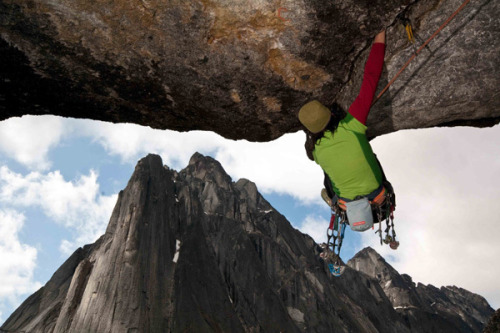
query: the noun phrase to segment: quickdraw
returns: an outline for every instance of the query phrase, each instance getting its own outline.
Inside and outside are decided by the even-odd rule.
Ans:
[[[398,17],[400,19],[401,23],[404,27],[409,41],[412,45],[414,52],[415,55],[417,55],[416,41],[415,38],[413,31],[412,26],[410,19],[405,16],[402,15]]]
[[[389,245],[391,249],[396,250],[399,246],[399,241],[396,240],[396,234],[394,226],[394,219],[395,201],[394,194],[389,191],[386,195],[385,205],[376,205],[375,208],[377,216],[377,220],[379,221],[379,230],[375,231],[379,234],[380,240],[380,244],[383,245],[384,243]],[[386,227],[384,231],[385,237],[382,236],[382,223],[384,219],[386,223]]]
[[[410,23],[411,22],[407,22],[405,26],[405,30],[406,30],[409,41],[413,44],[415,44],[415,39],[413,35],[412,27]]]
[[[330,224],[327,230],[327,242],[325,246],[325,251],[322,256],[328,264],[328,267],[332,275],[336,276],[340,276],[343,272],[344,268],[341,263],[340,254],[346,226],[346,216],[345,211],[340,210],[337,204],[332,209],[332,213],[331,217]]]

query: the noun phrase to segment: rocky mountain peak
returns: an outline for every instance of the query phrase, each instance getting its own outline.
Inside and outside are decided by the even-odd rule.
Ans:
[[[224,189],[229,190],[232,185],[232,181],[229,175],[225,171],[219,162],[212,158],[207,156],[204,156],[196,152],[191,158],[187,167],[187,168],[182,171],[182,173],[199,179],[205,182],[213,182],[216,186]]]
[[[372,248],[372,247],[368,246],[363,249],[356,254],[352,259],[353,259],[353,263],[356,262],[361,262],[366,261],[371,262],[371,265],[374,265],[378,263],[383,264],[385,263],[385,258],[381,257],[379,253]]]
[[[485,299],[478,295],[454,286],[443,287],[439,289],[431,285],[426,285],[421,283],[415,284],[409,275],[399,273],[378,254],[374,249],[367,247],[359,252],[348,262],[348,266],[367,275],[376,280],[393,305],[394,309],[403,314],[407,321],[415,324],[421,320],[426,320],[430,314],[451,320],[459,331],[466,328],[462,321],[475,330],[479,330],[488,321],[489,311],[485,312]],[[446,325],[441,319],[436,321],[434,328],[444,329]],[[488,317],[480,314],[488,313]]]
[[[126,188],[120,193],[105,234],[94,243],[77,250],[57,271],[44,287],[28,298],[2,325],[0,332],[288,332],[427,332],[432,331],[479,332],[494,311],[482,297],[455,287],[437,288],[420,284],[416,287],[408,276],[402,276],[371,248],[364,249],[351,260],[341,278],[333,277],[319,256],[320,248],[310,237],[297,230],[262,197],[254,183],[243,178],[233,183],[218,161],[195,153],[186,169],[177,172],[163,165],[160,156],[150,155],[140,160]]]
[[[411,277],[409,281],[402,276],[382,257],[371,247],[367,247],[354,256],[347,264],[350,267],[365,274],[378,281],[381,286],[395,308],[406,307],[410,306],[412,303],[411,299],[415,296],[411,287]]]

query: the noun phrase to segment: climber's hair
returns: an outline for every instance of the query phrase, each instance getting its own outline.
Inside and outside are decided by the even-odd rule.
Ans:
[[[310,160],[314,161],[313,152],[315,148],[315,143],[323,137],[326,131],[331,131],[333,134],[337,128],[339,123],[346,115],[346,113],[341,106],[334,102],[329,108],[332,114],[329,122],[324,130],[318,133],[312,133],[304,127],[303,128],[306,134],[305,150],[307,155]]]

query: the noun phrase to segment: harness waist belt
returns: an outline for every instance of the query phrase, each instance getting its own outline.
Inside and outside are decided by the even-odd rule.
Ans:
[[[354,201],[364,197],[367,197],[370,202],[370,203],[374,203],[379,205],[383,203],[385,199],[386,190],[382,183],[379,187],[367,195],[359,196],[353,199],[350,199],[339,197],[336,194],[333,202],[338,201],[340,209],[346,210],[345,202],[349,202]]]

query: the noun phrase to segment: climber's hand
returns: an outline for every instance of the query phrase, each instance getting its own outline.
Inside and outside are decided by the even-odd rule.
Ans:
[[[384,43],[385,45],[385,30],[383,30],[383,31],[379,33],[375,36],[374,43]]]

